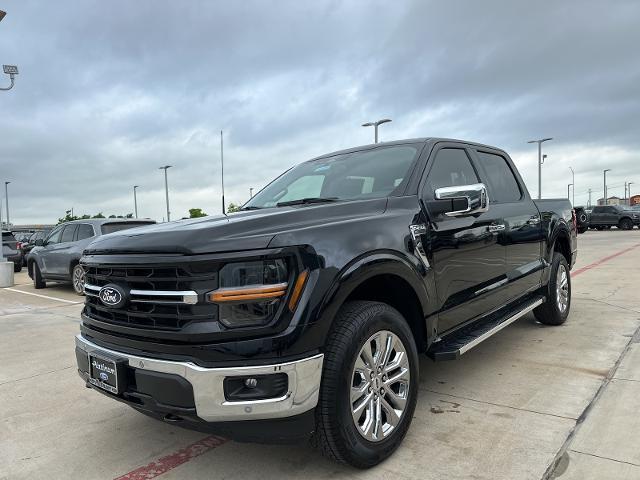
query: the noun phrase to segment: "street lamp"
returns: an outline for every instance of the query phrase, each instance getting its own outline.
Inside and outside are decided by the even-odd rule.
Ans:
[[[606,175],[608,171],[611,171],[611,169],[604,169],[603,172],[604,192],[604,200],[603,205],[607,205],[608,204],[607,197],[607,190]]]
[[[8,191],[8,185],[12,182],[8,181],[5,181],[5,201],[6,207],[7,229],[9,229],[10,221],[9,210]]]
[[[9,75],[10,79],[10,85],[7,87],[0,87],[0,90],[6,91],[12,89],[14,85],[14,77],[18,74],[18,70],[17,66],[13,65],[3,65],[3,70],[5,74]]]
[[[250,200],[253,196],[253,189],[255,188],[251,187],[249,188],[250,192]]]
[[[628,198],[628,202],[630,206],[631,198],[631,184],[636,183],[634,182],[628,182],[627,184]]]
[[[574,186],[573,185],[573,183],[567,185],[567,199],[570,199],[570,187]]]
[[[572,176],[572,183],[571,185],[573,186],[572,191],[573,192],[572,199],[572,205],[575,205],[575,173],[572,167],[570,165],[569,169],[571,170]]]
[[[133,187],[134,205],[135,218],[137,219],[138,217],[137,198],[136,191],[139,186],[138,185],[134,185]]]
[[[364,124],[362,124],[363,127],[367,127],[372,126],[374,127],[375,134],[374,135],[375,142],[373,143],[378,143],[378,128],[381,124],[390,122],[393,120],[389,119],[382,119],[375,122],[368,122]]]
[[[223,141],[223,132],[221,129],[220,134],[220,145],[221,167],[221,179],[222,201],[222,211],[223,215],[226,215],[225,201],[224,184],[224,164]]]
[[[165,186],[166,203],[167,217],[167,222],[171,221],[170,220],[170,219],[169,196],[168,191],[167,169],[173,167],[170,165],[166,165],[158,168],[161,170],[164,170]]]
[[[541,144],[547,141],[553,140],[554,139],[551,137],[535,140],[528,141],[527,143],[538,143],[538,199],[541,199],[541,169],[543,161]]]

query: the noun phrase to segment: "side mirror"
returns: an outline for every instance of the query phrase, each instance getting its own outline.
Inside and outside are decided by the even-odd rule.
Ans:
[[[42,239],[37,239],[35,242],[35,246],[44,246],[44,240]]]
[[[488,211],[489,207],[489,200],[486,186],[481,183],[476,184],[457,186],[438,188],[435,192],[435,211],[432,213],[443,213],[447,216],[467,216]]]

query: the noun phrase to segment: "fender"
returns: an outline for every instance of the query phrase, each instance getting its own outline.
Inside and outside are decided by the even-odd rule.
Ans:
[[[431,303],[433,296],[428,293],[427,285],[428,277],[423,276],[420,272],[417,259],[413,262],[400,252],[392,250],[377,250],[358,257],[349,262],[335,277],[330,287],[324,296],[319,308],[317,318],[322,325],[326,325],[326,331],[328,332],[339,309],[356,288],[367,280],[376,276],[385,274],[398,276],[408,283],[419,300],[423,316],[426,317],[427,313],[433,310]],[[430,332],[432,328],[426,328],[426,332]]]

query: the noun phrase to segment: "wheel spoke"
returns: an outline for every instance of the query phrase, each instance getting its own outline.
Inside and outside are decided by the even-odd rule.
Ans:
[[[382,407],[386,413],[386,417],[387,423],[393,427],[397,426],[400,420],[400,417],[402,413],[402,409],[398,412],[392,405],[391,406],[385,397],[381,397],[381,401]]]
[[[352,415],[356,423],[360,418],[364,409],[370,406],[370,404],[373,399],[373,395],[374,394],[370,393],[364,397],[355,407],[352,407]]]
[[[398,372],[392,376],[388,377],[384,383],[386,386],[390,386],[401,380],[408,383],[410,374],[409,368],[404,368],[400,368]]]
[[[352,387],[351,390],[351,402],[352,404],[358,400],[364,395],[367,393],[370,386],[370,382],[363,382],[362,386]]]
[[[405,407],[407,399],[404,396],[397,394],[391,389],[386,389],[386,401],[392,403],[397,410],[403,411]],[[405,386],[405,390],[401,390],[400,392],[407,391]]]

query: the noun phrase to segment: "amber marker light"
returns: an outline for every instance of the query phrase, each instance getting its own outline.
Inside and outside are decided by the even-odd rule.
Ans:
[[[288,285],[286,282],[277,284],[269,285],[250,286],[238,288],[221,288],[208,294],[208,299],[213,302],[217,303],[230,302],[243,302],[255,300],[279,298],[285,294]]]
[[[308,277],[308,270],[303,270],[305,271],[301,272],[297,279],[292,293],[289,302],[289,307],[290,311],[294,311],[296,307],[307,279]]]

